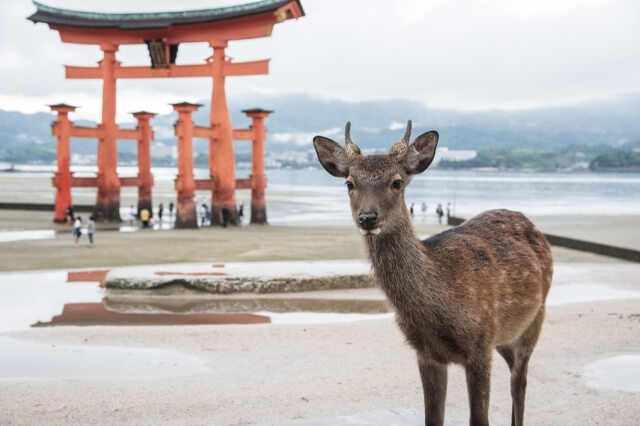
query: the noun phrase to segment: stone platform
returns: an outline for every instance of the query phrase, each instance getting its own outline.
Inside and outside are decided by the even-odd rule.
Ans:
[[[218,294],[245,293],[269,293],[343,289],[365,288],[374,286],[369,263],[357,260],[347,261],[293,261],[269,262],[196,263],[123,267],[111,269],[105,277],[104,286],[109,289],[158,289],[169,286],[181,285],[187,288]]]

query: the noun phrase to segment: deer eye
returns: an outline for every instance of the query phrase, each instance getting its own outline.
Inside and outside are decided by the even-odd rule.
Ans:
[[[345,184],[346,185],[348,190],[351,191],[353,188],[354,190],[354,184],[350,181],[346,181]]]
[[[393,181],[392,186],[393,189],[401,189],[403,181],[399,179]]]

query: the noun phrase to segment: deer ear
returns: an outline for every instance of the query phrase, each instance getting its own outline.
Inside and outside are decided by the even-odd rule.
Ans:
[[[316,136],[313,140],[313,144],[321,164],[327,172],[336,177],[341,177],[345,178],[348,176],[349,170],[346,159],[344,148],[334,141],[322,136]]]
[[[417,137],[413,143],[409,147],[408,153],[404,163],[405,170],[410,174],[418,174],[424,171],[430,165],[434,158],[439,136],[436,131],[429,131]]]

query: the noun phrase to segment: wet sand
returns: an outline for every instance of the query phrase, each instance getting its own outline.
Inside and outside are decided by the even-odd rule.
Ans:
[[[195,230],[172,230],[128,232],[120,232],[99,227],[95,236],[96,245],[89,250],[87,237],[83,235],[78,246],[73,245],[70,226],[52,226],[50,213],[0,210],[0,229],[57,229],[54,238],[6,242],[0,243],[0,271],[63,268],[84,268],[163,263],[293,260],[366,259],[361,238],[353,226],[284,227],[280,226],[246,226],[239,228],[203,228]],[[549,233],[631,248],[640,249],[640,216],[584,216],[574,223],[567,218],[555,217],[533,218],[542,230]],[[615,259],[567,249],[553,247],[555,262],[619,262]],[[449,229],[446,225],[428,224],[416,224],[416,231],[424,237]]]
[[[7,333],[6,337],[23,341],[81,348],[126,347],[134,358],[137,350],[152,348],[202,360],[208,370],[174,375],[174,368],[164,377],[147,378],[138,376],[94,379],[3,381],[0,396],[0,424],[189,424],[330,425],[346,423],[350,419],[372,424],[418,425],[422,420],[422,394],[414,355],[391,318],[383,319],[327,324],[268,324],[235,326],[59,327]],[[640,416],[640,393],[590,386],[586,372],[592,363],[620,355],[640,354],[640,309],[638,299],[628,299],[550,306],[540,342],[531,360],[528,384],[526,419],[528,424],[606,425],[632,425]],[[561,267],[562,285],[577,281],[607,282],[623,289],[635,289],[640,266],[629,264],[574,264]],[[492,424],[507,424],[510,417],[509,377],[505,362],[496,354],[494,361],[490,415]],[[464,372],[453,365],[449,370],[446,424],[467,424],[468,407]],[[346,291],[347,298],[379,299],[384,296],[376,289]],[[345,297],[341,290],[330,297]],[[155,360],[149,360],[148,368],[153,369]],[[321,292],[307,297],[324,297]]]

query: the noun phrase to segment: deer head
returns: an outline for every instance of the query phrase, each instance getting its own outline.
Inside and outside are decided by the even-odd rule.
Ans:
[[[345,178],[350,201],[353,218],[362,235],[373,236],[392,231],[404,224],[409,220],[404,198],[404,191],[414,175],[423,172],[433,161],[439,134],[435,131],[426,132],[415,139],[410,145],[411,121],[408,121],[406,130],[402,139],[393,145],[387,155],[363,155],[359,147],[352,142],[350,135],[350,122],[346,123],[344,148],[331,139],[321,136],[316,136],[313,141],[319,160],[327,172],[334,176]]]

